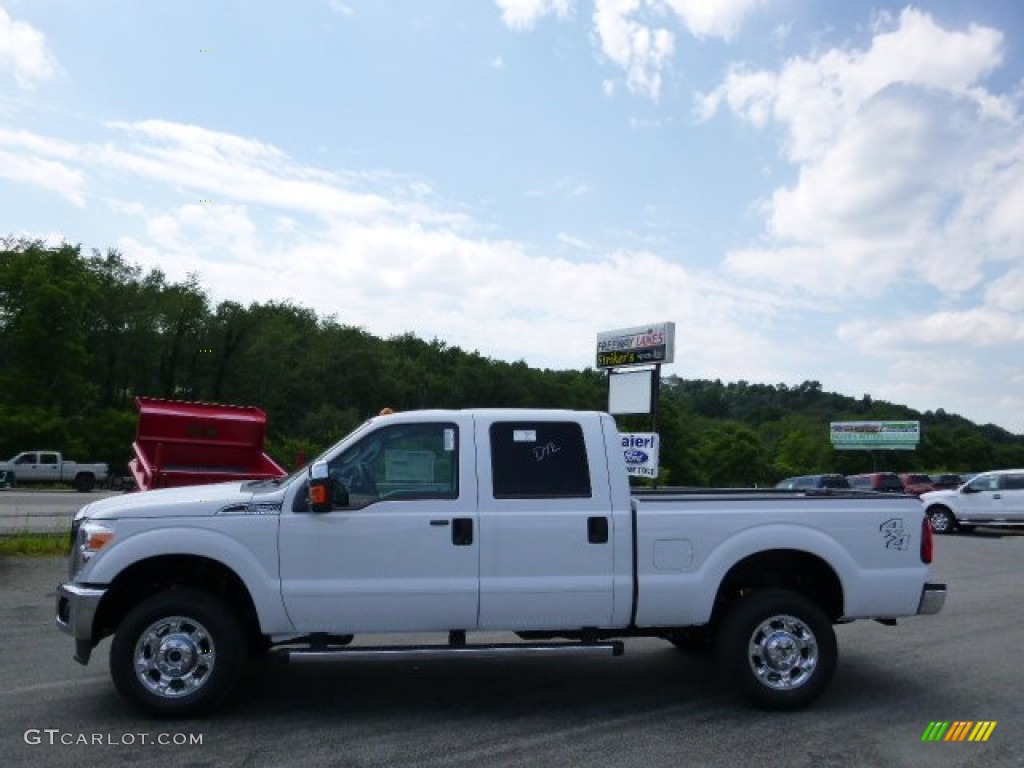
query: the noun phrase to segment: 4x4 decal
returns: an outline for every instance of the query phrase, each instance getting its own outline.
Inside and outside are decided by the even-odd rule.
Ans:
[[[893,549],[904,550],[908,548],[910,540],[910,534],[904,529],[904,523],[902,518],[893,518],[880,525],[880,530],[883,536],[885,543],[886,549]]]

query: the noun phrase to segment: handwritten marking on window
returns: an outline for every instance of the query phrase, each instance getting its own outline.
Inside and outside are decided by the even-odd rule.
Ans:
[[[543,445],[534,447],[533,451],[536,461],[539,462],[556,453],[561,451],[561,447],[552,441],[550,441]]]

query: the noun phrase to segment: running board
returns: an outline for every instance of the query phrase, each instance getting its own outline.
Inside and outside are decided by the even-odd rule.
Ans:
[[[527,655],[549,656],[554,655],[622,656],[625,647],[621,641],[591,643],[521,643],[466,645],[400,646],[279,649],[271,652],[283,661],[295,662],[439,659],[453,656],[487,658]]]

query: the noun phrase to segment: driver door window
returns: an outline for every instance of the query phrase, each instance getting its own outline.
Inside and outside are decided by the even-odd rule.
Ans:
[[[349,501],[347,509],[358,509],[383,500],[420,499],[453,499],[458,497],[458,433],[455,424],[408,424],[382,428],[368,435],[328,464],[331,479],[347,490]]]

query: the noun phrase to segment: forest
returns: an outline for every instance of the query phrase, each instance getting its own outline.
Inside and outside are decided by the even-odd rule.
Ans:
[[[268,414],[268,451],[290,469],[295,455],[313,456],[382,408],[548,407],[601,410],[607,407],[607,375],[601,370],[545,370],[488,358],[437,339],[424,340],[411,333],[385,339],[285,300],[244,305],[230,300],[214,305],[196,276],[174,283],[158,270],[145,271],[115,251],[84,253],[79,245],[47,246],[44,242],[0,237],[0,458],[28,449],[53,449],[79,460],[109,462],[114,472],[124,473],[135,428],[135,396],[150,396],[259,406]],[[994,425],[979,425],[941,409],[923,412],[883,401],[824,392],[817,381],[771,384],[685,379],[672,375],[661,380],[659,426],[662,441],[660,485],[761,486],[791,475],[822,472],[909,471],[971,471],[1024,466],[1024,438]],[[829,442],[830,420],[920,420],[923,441],[917,451],[834,451]],[[622,430],[647,430],[648,417],[618,418]]]

